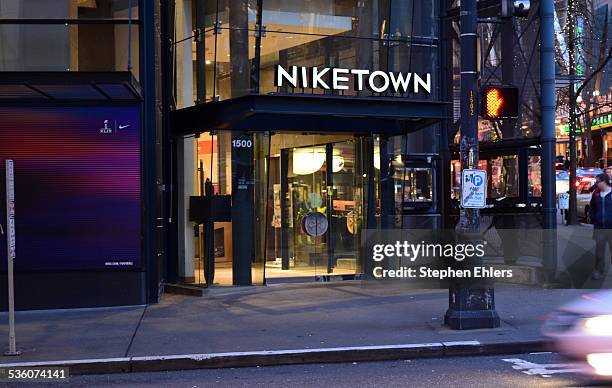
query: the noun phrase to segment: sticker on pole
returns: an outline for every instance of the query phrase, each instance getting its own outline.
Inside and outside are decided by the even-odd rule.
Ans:
[[[472,169],[466,169],[462,171],[462,188],[461,205],[465,208],[484,208],[486,204],[486,170]]]

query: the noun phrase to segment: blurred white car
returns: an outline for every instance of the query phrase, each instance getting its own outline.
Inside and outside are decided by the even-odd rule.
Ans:
[[[612,381],[612,291],[603,291],[591,294],[585,294],[579,299],[562,306],[549,316],[543,327],[543,334],[553,341],[555,349],[561,354],[575,360],[583,372],[603,379]]]
[[[595,183],[595,178],[583,178],[577,182],[577,213],[579,218],[584,217],[586,223],[591,223],[590,216],[590,202],[592,195],[591,189]]]

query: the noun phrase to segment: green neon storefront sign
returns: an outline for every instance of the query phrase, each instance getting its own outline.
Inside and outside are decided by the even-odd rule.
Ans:
[[[592,120],[591,126],[591,130],[600,129],[606,128],[612,126],[612,112],[604,115],[597,117]],[[569,124],[565,124],[560,128],[560,133],[564,135],[569,135]],[[577,128],[576,133],[582,133],[582,128]]]

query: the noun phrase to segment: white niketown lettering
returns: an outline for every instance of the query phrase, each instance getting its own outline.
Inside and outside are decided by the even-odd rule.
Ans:
[[[352,78],[354,91],[363,91],[364,87],[376,93],[385,93],[389,91],[402,94],[410,92],[417,93],[422,92],[431,94],[431,73],[420,74],[414,73],[388,72],[380,70],[371,71],[366,69],[325,68],[297,66],[289,66],[287,70],[277,63],[275,70],[274,84],[278,87],[288,86],[292,88],[320,88],[328,90],[348,90]]]

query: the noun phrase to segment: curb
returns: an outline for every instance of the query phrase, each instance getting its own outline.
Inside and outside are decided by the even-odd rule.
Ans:
[[[545,351],[550,348],[549,342],[540,339],[511,342],[497,341],[482,342],[478,341],[461,341],[430,343],[332,348],[217,353],[113,358],[54,361],[29,362],[0,364],[0,368],[21,367],[39,368],[58,367],[68,367],[71,375],[171,371],[195,369],[230,368],[302,364],[382,361],[404,359],[434,358],[487,355],[514,354]]]

